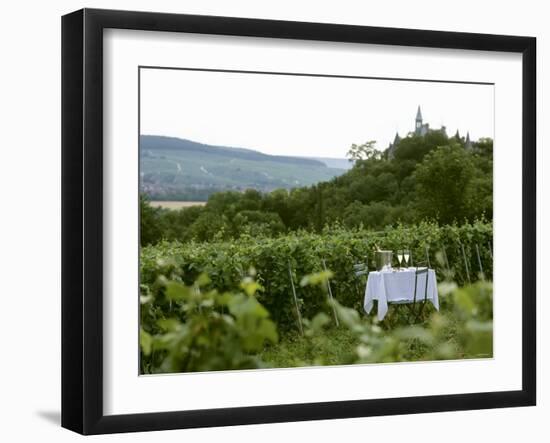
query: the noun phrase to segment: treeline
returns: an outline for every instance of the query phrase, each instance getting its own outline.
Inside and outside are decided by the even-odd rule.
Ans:
[[[176,211],[150,207],[145,197],[141,196],[141,241],[143,245],[154,244],[161,240],[198,241],[220,240],[239,237],[244,234],[255,236],[273,236],[300,229],[319,232],[324,226],[338,224],[350,228],[362,227],[380,229],[388,225],[417,223],[422,220],[429,220],[444,224],[461,223],[478,219],[492,220],[493,141],[487,138],[481,139],[467,150],[463,139],[455,136],[450,138],[440,131],[432,131],[423,137],[410,135],[401,141],[392,160],[369,144],[354,147],[355,166],[344,175],[313,186],[262,193],[252,189],[242,192],[220,192],[210,196],[206,205],[186,208]]]
[[[187,201],[206,202],[209,196],[217,192],[223,192],[222,188],[213,187],[197,188],[187,187],[183,190],[176,188],[171,189],[169,185],[163,184],[162,187],[151,185],[147,186],[147,195],[151,200],[158,201]],[[170,180],[174,180],[174,176],[169,176]]]

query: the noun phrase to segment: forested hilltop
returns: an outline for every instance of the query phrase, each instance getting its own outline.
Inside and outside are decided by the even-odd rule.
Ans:
[[[478,219],[492,220],[492,183],[493,141],[485,137],[467,146],[464,139],[456,136],[448,137],[443,131],[432,131],[422,137],[412,134],[401,140],[392,158],[375,148],[373,142],[352,146],[349,152],[350,159],[355,160],[354,167],[342,175],[315,185],[263,192],[253,189],[220,192],[210,195],[206,205],[189,207],[176,211],[150,207],[145,196],[141,195],[141,245],[156,243],[161,240],[200,241],[220,240],[239,237],[243,234],[274,236],[294,230],[321,231],[324,226],[337,224],[351,228],[360,227],[378,229],[399,223],[406,225],[428,220],[444,224],[461,223]]]

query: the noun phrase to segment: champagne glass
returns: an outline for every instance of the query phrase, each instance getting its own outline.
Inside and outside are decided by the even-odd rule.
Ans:
[[[410,255],[410,251],[408,250],[404,250],[403,252],[403,256],[405,263],[406,266],[408,266],[409,262]]]
[[[404,257],[403,254],[403,250],[399,250],[397,251],[397,255],[399,266],[400,268]]]

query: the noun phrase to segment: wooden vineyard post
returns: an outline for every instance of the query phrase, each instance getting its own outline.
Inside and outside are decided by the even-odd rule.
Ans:
[[[290,260],[288,260],[288,271],[291,284],[292,291],[298,319],[299,328],[302,336],[304,335],[302,321],[301,313],[299,307],[296,292],[291,269]]]
[[[483,268],[481,260],[479,248],[477,242],[475,246],[476,250],[477,258],[480,271],[480,275],[482,280],[484,281],[485,279]]]
[[[465,252],[464,247],[462,243],[460,243],[461,248],[464,261],[465,268],[467,277],[469,283],[471,283],[469,268],[466,255]]]
[[[329,297],[332,302],[334,301],[334,300],[329,279],[327,277],[327,288]],[[334,305],[335,304],[332,304],[332,308],[335,321],[337,327],[339,326],[339,322],[336,311]],[[324,259],[322,259],[322,260],[324,271],[327,271],[326,264]]]
[[[445,245],[443,245],[442,250],[443,250],[443,254],[446,267],[448,272],[450,272],[450,267],[446,251]]]

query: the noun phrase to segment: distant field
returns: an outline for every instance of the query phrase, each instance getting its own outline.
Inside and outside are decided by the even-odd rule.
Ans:
[[[154,207],[160,207],[168,209],[173,209],[175,210],[188,207],[195,206],[202,206],[206,204],[206,202],[200,201],[151,201],[150,204]]]

